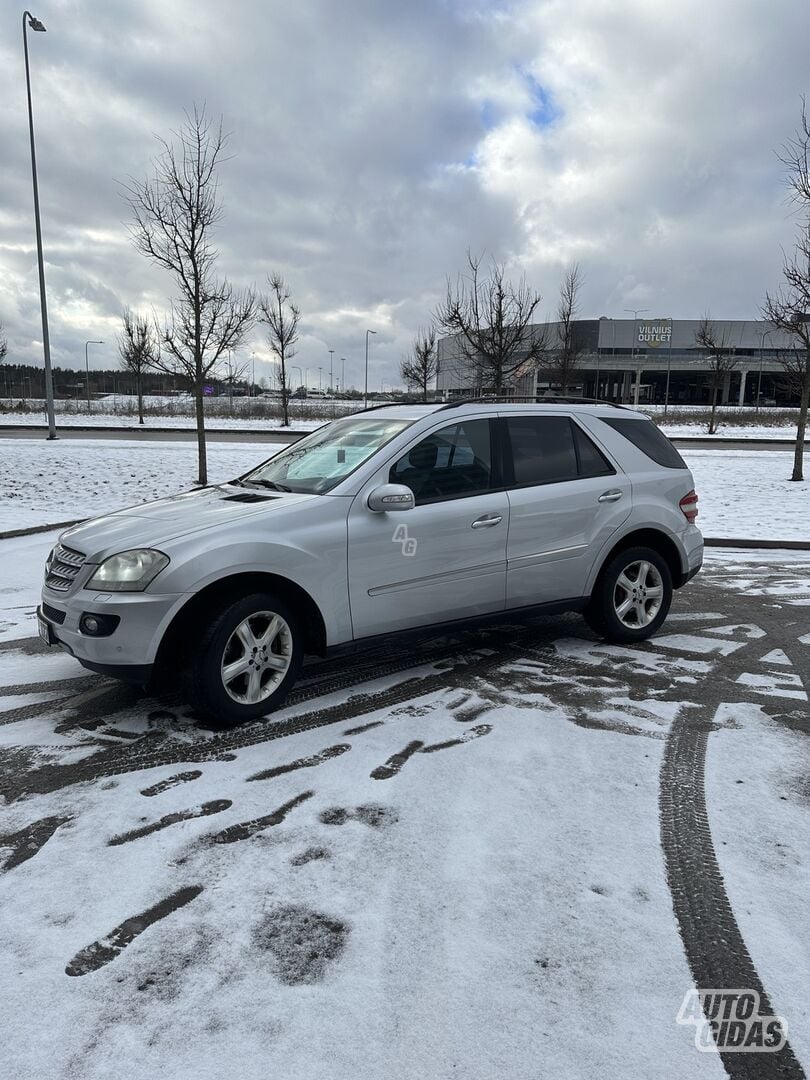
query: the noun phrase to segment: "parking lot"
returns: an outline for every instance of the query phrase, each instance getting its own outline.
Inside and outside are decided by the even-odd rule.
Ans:
[[[1,940],[10,975],[7,1070],[14,1077],[204,1076],[465,1077],[561,1075],[673,1077],[798,1076],[810,1055],[806,998],[809,774],[810,562],[805,555],[715,552],[653,641],[630,649],[599,643],[573,615],[442,637],[413,637],[398,647],[310,664],[286,707],[267,719],[230,730],[207,727],[177,699],[153,700],[89,673],[32,637],[33,593],[4,577],[6,623],[0,648],[0,729],[4,812]],[[778,1054],[697,1053],[692,1029],[674,1021],[684,996],[691,987],[750,986],[788,1024],[788,1045]],[[25,559],[35,561],[51,539],[26,540]]]

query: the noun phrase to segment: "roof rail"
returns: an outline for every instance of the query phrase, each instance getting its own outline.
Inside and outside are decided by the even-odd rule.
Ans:
[[[501,396],[493,396],[460,398],[442,405],[438,411],[442,411],[455,408],[463,405],[485,403],[571,404],[585,403],[602,405],[625,410],[625,406],[603,399],[575,396],[557,396],[539,397],[535,395],[503,395]]]

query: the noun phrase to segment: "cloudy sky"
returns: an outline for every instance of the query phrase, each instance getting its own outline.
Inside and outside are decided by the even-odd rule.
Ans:
[[[85,339],[105,339],[92,353],[97,366],[113,366],[122,307],[162,311],[172,283],[131,247],[120,183],[144,175],[156,150],[155,133],[168,137],[196,101],[224,120],[232,154],[219,176],[225,211],[218,235],[221,271],[238,284],[263,283],[268,271],[283,271],[304,314],[298,361],[317,386],[319,365],[328,376],[329,348],[346,360],[346,383],[361,383],[364,331],[373,328],[371,386],[397,381],[398,362],[471,248],[502,260],[543,294],[542,311],[552,311],[564,266],[578,259],[585,275],[580,314],[620,317],[630,307],[679,318],[695,318],[708,308],[716,318],[756,318],[764,290],[778,284],[782,245],[789,246],[795,229],[776,152],[797,126],[801,94],[810,91],[810,8],[805,0],[502,0],[230,0],[46,0],[33,11],[47,26],[47,34],[29,33],[53,362],[67,367],[83,364]],[[42,362],[20,11],[5,2],[0,23],[0,315],[9,344],[8,362]],[[258,327],[242,352],[260,360],[269,354]]]

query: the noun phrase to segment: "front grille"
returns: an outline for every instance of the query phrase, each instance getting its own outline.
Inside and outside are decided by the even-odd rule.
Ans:
[[[66,612],[55,608],[44,602],[41,604],[42,613],[46,618],[55,623],[61,625],[64,623],[66,616]]]
[[[53,556],[46,568],[46,574],[45,583],[48,588],[58,591],[66,592],[70,589],[85,561],[86,556],[82,553],[58,544],[53,552]]]

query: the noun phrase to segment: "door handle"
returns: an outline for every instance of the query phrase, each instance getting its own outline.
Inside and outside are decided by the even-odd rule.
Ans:
[[[489,514],[481,517],[472,522],[471,526],[473,529],[497,526],[502,520],[502,515],[493,514]]]
[[[601,503],[608,502],[615,502],[622,498],[623,492],[617,489],[612,489],[605,492],[598,497],[598,501]]]

